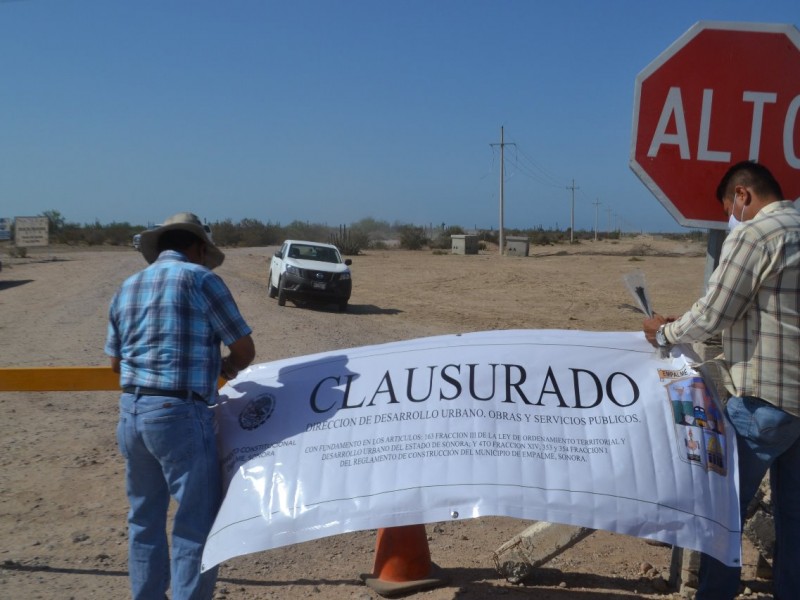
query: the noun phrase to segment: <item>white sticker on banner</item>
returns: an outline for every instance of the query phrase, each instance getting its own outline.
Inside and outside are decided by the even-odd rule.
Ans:
[[[541,330],[513,330],[432,337],[323,353],[256,365],[224,387],[216,410],[226,494],[203,553],[204,570],[232,557],[352,531],[494,515],[582,526],[663,541],[681,547],[705,552],[732,566],[741,560],[734,435],[711,388],[682,354],[664,360],[639,334]]]

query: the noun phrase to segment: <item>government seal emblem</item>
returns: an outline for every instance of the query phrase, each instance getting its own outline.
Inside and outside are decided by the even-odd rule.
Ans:
[[[266,422],[273,412],[276,404],[275,397],[269,393],[264,393],[249,401],[239,416],[239,422],[242,428],[246,430],[253,430],[259,427]]]

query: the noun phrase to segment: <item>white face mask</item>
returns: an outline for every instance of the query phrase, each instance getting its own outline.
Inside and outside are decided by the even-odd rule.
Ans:
[[[737,219],[734,214],[736,196],[734,196],[733,203],[731,207],[731,213],[729,217],[728,227],[729,231],[731,231],[743,223],[745,206],[743,203],[740,213],[740,217],[741,218]]]

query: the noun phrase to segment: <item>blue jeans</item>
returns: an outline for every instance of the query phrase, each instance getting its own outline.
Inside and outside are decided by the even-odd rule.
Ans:
[[[773,565],[774,599],[779,600],[800,599],[800,419],[758,398],[750,397],[733,397],[728,400],[726,412],[737,434],[741,517],[743,523],[749,503],[755,495],[765,474],[769,470],[776,535]],[[739,588],[741,570],[737,567],[730,567],[703,553],[700,561],[698,600],[725,600],[734,598]]]
[[[159,396],[139,396],[123,393],[120,399],[120,418],[117,430],[119,448],[126,461],[126,485],[130,508],[128,516],[129,540],[129,571],[133,600],[162,600],[171,582],[173,600],[208,600],[212,598],[217,575],[216,568],[201,574],[201,557],[204,545],[221,501],[221,486],[212,411],[201,401]],[[179,503],[173,519],[171,561],[166,531],[170,495]]]

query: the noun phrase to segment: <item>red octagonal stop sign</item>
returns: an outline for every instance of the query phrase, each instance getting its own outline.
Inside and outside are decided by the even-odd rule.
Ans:
[[[636,77],[631,163],[631,168],[682,226],[724,228],[727,221],[715,196],[716,186],[730,165],[741,160],[756,160],[769,168],[779,181],[787,200],[800,198],[800,32],[792,25],[698,22]]]

